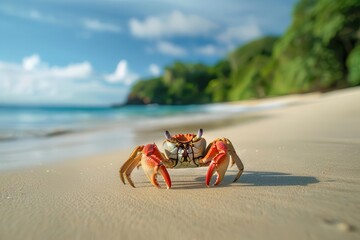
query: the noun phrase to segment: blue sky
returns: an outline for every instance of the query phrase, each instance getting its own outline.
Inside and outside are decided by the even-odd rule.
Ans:
[[[189,62],[199,62],[211,64],[224,57],[232,49],[252,39],[268,34],[277,35],[282,34],[290,23],[292,10],[295,0],[180,0],[28,0],[14,0],[0,2],[0,104],[30,104],[103,105],[124,101],[131,85],[140,79],[160,75],[164,67],[178,60]]]

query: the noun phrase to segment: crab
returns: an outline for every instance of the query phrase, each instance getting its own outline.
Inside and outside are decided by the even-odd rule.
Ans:
[[[125,185],[125,178],[130,185],[135,188],[135,186],[131,178],[131,174],[135,167],[139,168],[141,166],[152,184],[157,188],[161,188],[157,180],[157,175],[161,174],[164,179],[167,189],[171,189],[171,180],[167,168],[174,169],[183,168],[208,167],[205,182],[209,188],[211,179],[216,171],[217,177],[213,186],[219,185],[223,179],[230,161],[232,167],[235,163],[239,170],[233,182],[236,182],[242,174],[244,167],[242,162],[236,152],[230,140],[224,137],[216,139],[206,146],[206,141],[202,136],[204,131],[200,128],[197,134],[177,134],[172,136],[169,131],[165,131],[165,135],[166,139],[163,143],[164,153],[160,151],[155,143],[136,147],[121,167],[119,171],[121,180]]]

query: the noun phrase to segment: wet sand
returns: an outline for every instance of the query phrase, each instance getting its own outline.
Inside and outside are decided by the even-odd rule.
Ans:
[[[209,130],[204,123],[204,137],[209,141],[220,136],[231,139],[245,166],[245,172],[237,183],[231,183],[237,172],[235,166],[228,170],[225,178],[220,186],[208,188],[204,184],[206,168],[169,170],[173,184],[172,190],[156,189],[149,183],[142,170],[134,170],[133,179],[137,188],[133,188],[120,182],[118,170],[133,149],[126,149],[89,157],[52,163],[42,166],[0,173],[0,239],[360,239],[360,87],[325,94],[298,102],[285,108],[254,113],[245,121],[230,121]],[[162,135],[154,132],[138,132],[146,139],[152,138],[160,145]],[[182,130],[179,125],[170,130]]]

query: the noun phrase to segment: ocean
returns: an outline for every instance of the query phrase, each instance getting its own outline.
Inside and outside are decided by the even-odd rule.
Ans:
[[[130,148],[146,140],[151,141],[150,139],[143,138],[136,133],[143,131],[149,131],[153,129],[159,129],[159,138],[163,136],[162,131],[168,126],[179,126],[195,124],[200,125],[205,121],[220,121],[236,114],[280,107],[285,104],[279,102],[271,103],[253,106],[245,106],[234,104],[220,104],[173,106],[145,105],[147,106],[126,106],[117,108],[105,107],[37,107],[7,106],[0,107],[0,171],[5,170],[31,166],[40,166],[48,162],[85,156],[125,148]]]

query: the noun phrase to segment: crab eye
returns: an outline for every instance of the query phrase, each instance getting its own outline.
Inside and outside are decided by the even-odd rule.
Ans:
[[[164,134],[166,138],[166,139],[170,140],[171,139],[171,135],[170,135],[169,131],[166,130]]]
[[[201,138],[203,134],[203,130],[204,129],[200,128],[197,133],[197,138]]]

